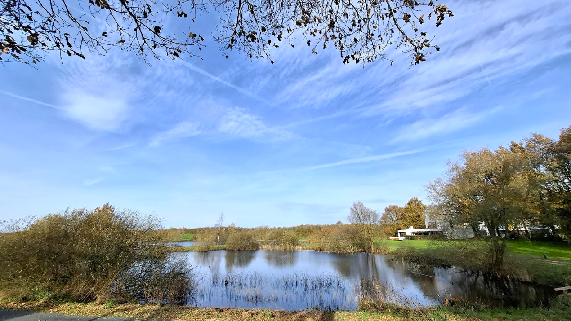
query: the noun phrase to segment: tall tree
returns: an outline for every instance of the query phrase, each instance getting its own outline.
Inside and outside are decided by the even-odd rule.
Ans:
[[[426,206],[418,198],[414,197],[407,202],[407,204],[403,207],[396,205],[390,205],[386,207],[380,221],[380,223],[384,226],[385,230],[393,229],[393,232],[399,229],[405,229],[411,226],[418,228],[425,228],[425,216]]]
[[[444,209],[446,214],[450,214],[450,221],[457,223],[469,223],[477,233],[477,226],[483,221],[491,237],[490,256],[490,266],[495,269],[502,268],[505,249],[505,242],[499,240],[499,229],[509,229],[521,226],[525,219],[530,217],[530,208],[534,207],[535,195],[530,192],[530,178],[529,161],[516,151],[501,147],[494,151],[484,149],[474,152],[463,152],[461,162],[449,166],[447,178],[431,184],[428,189],[432,199],[442,202],[438,205]]]
[[[401,217],[402,219],[403,213],[402,215],[403,208],[397,205],[390,205],[385,208],[380,220],[381,225],[385,234],[390,235],[396,233],[397,230],[403,228],[400,222]]]
[[[224,215],[225,214],[221,213],[214,227],[216,228],[216,241],[217,245],[219,245],[225,242],[225,239],[221,240],[221,236],[223,235],[224,229]]]
[[[571,237],[571,126],[561,130],[559,139],[550,146],[550,150],[551,160],[548,164],[547,168],[552,178],[548,191],[555,212],[562,231],[567,237]]]
[[[348,216],[348,220],[351,224],[355,224],[359,226],[364,236],[367,240],[369,244],[369,251],[373,251],[374,235],[375,227],[379,224],[379,213],[365,206],[362,202],[358,201],[353,203],[352,207],[350,209],[350,213]]]
[[[402,216],[399,221],[399,224],[405,228],[412,226],[416,228],[425,228],[425,214],[426,206],[418,198],[414,197],[407,202],[402,211]]]
[[[158,0],[95,0],[72,2],[65,0],[3,0],[0,4],[0,61],[15,61],[27,63],[38,63],[48,51],[57,51],[61,57],[72,56],[86,58],[85,51],[106,54],[113,46],[130,51],[144,59],[150,56],[156,58],[169,57],[175,59],[183,55],[196,56],[204,45],[205,36],[198,34],[195,23],[204,12],[217,15],[219,23],[213,36],[226,55],[232,50],[243,52],[251,58],[270,58],[270,52],[284,45],[294,46],[296,37],[301,37],[313,54],[329,46],[338,50],[343,62],[371,62],[379,58],[386,60],[385,49],[398,48],[409,55],[411,63],[416,64],[426,60],[428,55],[439,49],[427,31],[429,19],[437,26],[441,25],[444,19],[453,15],[450,9],[434,0],[427,1],[401,0],[230,0],[223,1],[215,0]],[[166,23],[176,17],[179,21]]]

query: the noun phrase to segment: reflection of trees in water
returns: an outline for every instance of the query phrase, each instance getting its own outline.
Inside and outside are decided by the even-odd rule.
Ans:
[[[433,267],[415,263],[403,261],[391,260],[394,265],[400,267],[403,272],[407,274],[407,276],[411,278],[422,292],[424,296],[433,300],[437,302],[442,301],[442,294],[439,289],[438,284],[437,278],[435,276],[435,268]]]
[[[296,258],[296,252],[292,251],[267,251],[263,254],[268,265],[282,268],[292,266],[295,264]]]
[[[234,267],[239,268],[247,267],[255,257],[255,251],[226,251],[225,258],[227,271],[231,271]]]
[[[519,281],[512,278],[500,277],[494,274],[480,272],[464,271],[453,268],[439,272],[448,276],[448,280],[443,286],[446,290],[447,297],[462,301],[475,302],[480,302],[488,305],[509,307],[516,306],[532,307],[539,306],[548,306],[551,299],[555,297],[555,292],[551,287],[536,285]]]
[[[358,279],[370,279],[374,278],[379,279],[381,270],[378,263],[378,256],[366,253],[359,253],[361,254],[342,255],[338,255],[331,261],[333,266],[340,275],[347,278]]]
[[[213,275],[219,273],[221,258],[222,260],[221,254],[218,250],[213,252],[191,252],[192,258],[198,266],[207,267]]]
[[[402,277],[410,278],[422,292],[424,296],[438,302],[444,302],[447,298],[455,301],[476,302],[494,306],[516,306],[520,305],[527,306],[547,305],[549,301],[553,296],[553,289],[526,283],[515,280],[481,272],[472,272],[454,268],[436,267],[409,262],[402,260],[389,260],[385,264]]]

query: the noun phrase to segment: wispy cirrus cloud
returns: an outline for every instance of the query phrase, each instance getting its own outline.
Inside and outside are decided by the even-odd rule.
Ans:
[[[220,105],[212,107],[213,111],[208,115],[203,115],[192,121],[185,121],[177,123],[168,130],[155,134],[151,139],[149,146],[158,146],[164,142],[202,135],[206,135],[224,139],[245,139],[270,142],[285,141],[294,138],[293,134],[281,128],[267,125],[260,116],[250,112],[245,108],[237,107],[225,107]]]
[[[325,112],[315,121],[326,120],[346,110],[352,110],[356,105],[361,116],[366,118],[385,117],[399,117],[413,113],[423,113],[435,116],[442,113],[445,104],[467,96],[485,87],[502,85],[512,77],[529,71],[535,67],[571,52],[571,35],[568,31],[571,26],[571,22],[567,17],[571,12],[571,2],[556,0],[527,3],[523,7],[518,0],[497,1],[487,0],[477,1],[451,0],[446,3],[456,15],[436,29],[432,20],[422,28],[435,36],[433,42],[441,47],[441,51],[427,57],[427,62],[411,67],[398,50],[386,52],[389,58],[400,57],[392,67],[383,60],[364,66],[342,66],[338,55],[325,55],[326,59],[312,57],[312,62],[320,67],[312,66],[304,69],[284,67],[275,71],[274,78],[278,79],[286,72],[289,81],[280,83],[276,88],[276,99],[281,105],[293,108],[321,108]],[[291,55],[302,55],[296,51],[291,51]],[[476,23],[484,19],[486,23]]]
[[[289,132],[282,129],[269,126],[264,122],[260,116],[248,112],[245,108],[236,107],[226,110],[216,127],[216,131],[221,134],[236,138],[259,139],[274,141],[281,141],[290,139],[294,136]]]
[[[198,124],[191,122],[180,122],[170,129],[163,132],[160,132],[153,136],[148,146],[159,146],[163,141],[176,140],[199,135],[202,133],[198,128]]]
[[[105,180],[105,178],[99,177],[95,178],[92,178],[84,180],[83,183],[84,186],[91,186],[96,184]]]
[[[484,109],[478,112],[469,111],[468,109],[464,107],[445,114],[439,117],[431,117],[418,120],[410,124],[401,127],[397,135],[391,142],[412,141],[429,137],[434,135],[438,135],[447,133],[451,133],[470,126],[490,115],[502,109],[502,107],[498,107],[493,109]]]

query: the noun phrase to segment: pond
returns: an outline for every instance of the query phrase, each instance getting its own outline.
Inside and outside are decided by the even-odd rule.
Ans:
[[[172,255],[185,257],[194,268],[196,282],[194,294],[186,304],[197,307],[258,308],[282,310],[356,310],[361,299],[371,299],[415,307],[439,305],[446,300],[475,302],[494,305],[519,306],[529,306],[546,305],[554,295],[552,288],[536,286],[507,279],[490,278],[479,274],[473,274],[456,268],[424,267],[402,261],[394,260],[386,256],[361,253],[355,254],[341,254],[307,251],[222,251],[177,253]]]

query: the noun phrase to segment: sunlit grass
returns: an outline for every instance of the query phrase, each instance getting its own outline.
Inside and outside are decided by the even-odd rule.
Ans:
[[[549,260],[556,260],[571,261],[571,245],[566,243],[558,242],[525,241],[510,241],[508,244],[508,250],[513,253],[530,256],[543,259],[545,254]]]
[[[189,233],[184,233],[181,238],[181,241],[186,242],[190,241],[194,241],[196,236],[195,234]]]
[[[571,261],[571,245],[567,243],[561,242],[524,241],[513,240],[512,241],[508,241],[507,246],[508,253],[530,256],[543,259],[545,253],[550,260],[558,260]],[[377,238],[374,244],[388,247],[392,251],[393,251],[399,248],[407,247],[417,249],[429,249],[445,247],[453,247],[462,242],[480,242],[485,243],[485,241],[469,240],[448,241],[432,240],[415,240],[393,241],[387,240],[383,238]]]

